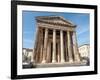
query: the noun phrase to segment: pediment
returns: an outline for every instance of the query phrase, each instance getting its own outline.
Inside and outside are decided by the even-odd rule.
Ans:
[[[59,16],[39,16],[36,18],[38,22],[46,23],[51,24],[59,25],[68,26],[75,27],[75,25],[71,22],[67,20],[66,21],[63,17]]]

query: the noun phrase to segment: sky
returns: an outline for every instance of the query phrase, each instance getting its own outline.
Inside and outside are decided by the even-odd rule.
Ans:
[[[90,15],[86,13],[72,13],[64,12],[66,13],[62,12],[56,12],[58,13],[54,12],[45,12],[41,11],[43,12],[27,11],[23,11],[22,14],[22,22],[23,32],[22,30],[23,38],[23,42],[22,40],[23,44],[23,48],[33,48],[35,43],[36,31],[36,26],[37,28],[36,23],[35,17],[40,16],[48,16],[52,15],[61,16],[65,18],[65,19],[70,21],[76,25],[77,25],[76,30],[77,38],[78,46],[80,46],[84,44],[89,44],[90,42],[90,23],[89,25],[90,20],[89,22]]]

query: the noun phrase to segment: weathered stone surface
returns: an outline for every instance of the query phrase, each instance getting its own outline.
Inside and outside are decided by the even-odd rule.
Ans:
[[[72,63],[67,62],[63,63],[52,63],[40,64],[36,64],[35,67],[38,68],[42,68],[55,67],[67,67],[80,66],[87,66],[86,62],[74,62]]]
[[[65,66],[63,67],[68,66],[81,66],[86,64],[82,62],[80,60],[78,49],[76,37],[75,31],[75,27],[76,29],[75,25],[70,22],[66,20],[62,17],[57,16],[53,16],[49,17],[51,16],[43,17],[43,16],[41,17],[37,17],[37,31],[38,29],[37,34],[38,34],[36,39],[37,39],[35,45],[36,45],[34,51],[35,49],[34,57],[35,67],[58,67]],[[42,38],[39,38],[40,37]]]

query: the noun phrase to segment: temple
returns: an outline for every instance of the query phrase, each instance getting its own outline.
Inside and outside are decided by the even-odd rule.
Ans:
[[[53,63],[51,64],[60,63],[73,63],[71,64],[76,63],[81,63],[80,55],[78,49],[77,39],[76,32],[76,25],[75,25],[71,22],[67,20],[66,20],[61,16],[37,16],[36,19],[36,26],[37,24],[36,31],[36,38],[34,50],[33,59],[35,63],[40,64],[46,64]]]

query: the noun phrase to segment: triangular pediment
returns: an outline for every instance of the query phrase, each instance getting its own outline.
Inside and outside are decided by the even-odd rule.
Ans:
[[[70,26],[74,27],[75,25],[71,22],[67,20],[60,16],[39,16],[36,18],[38,22],[41,22],[46,23],[59,25]]]

